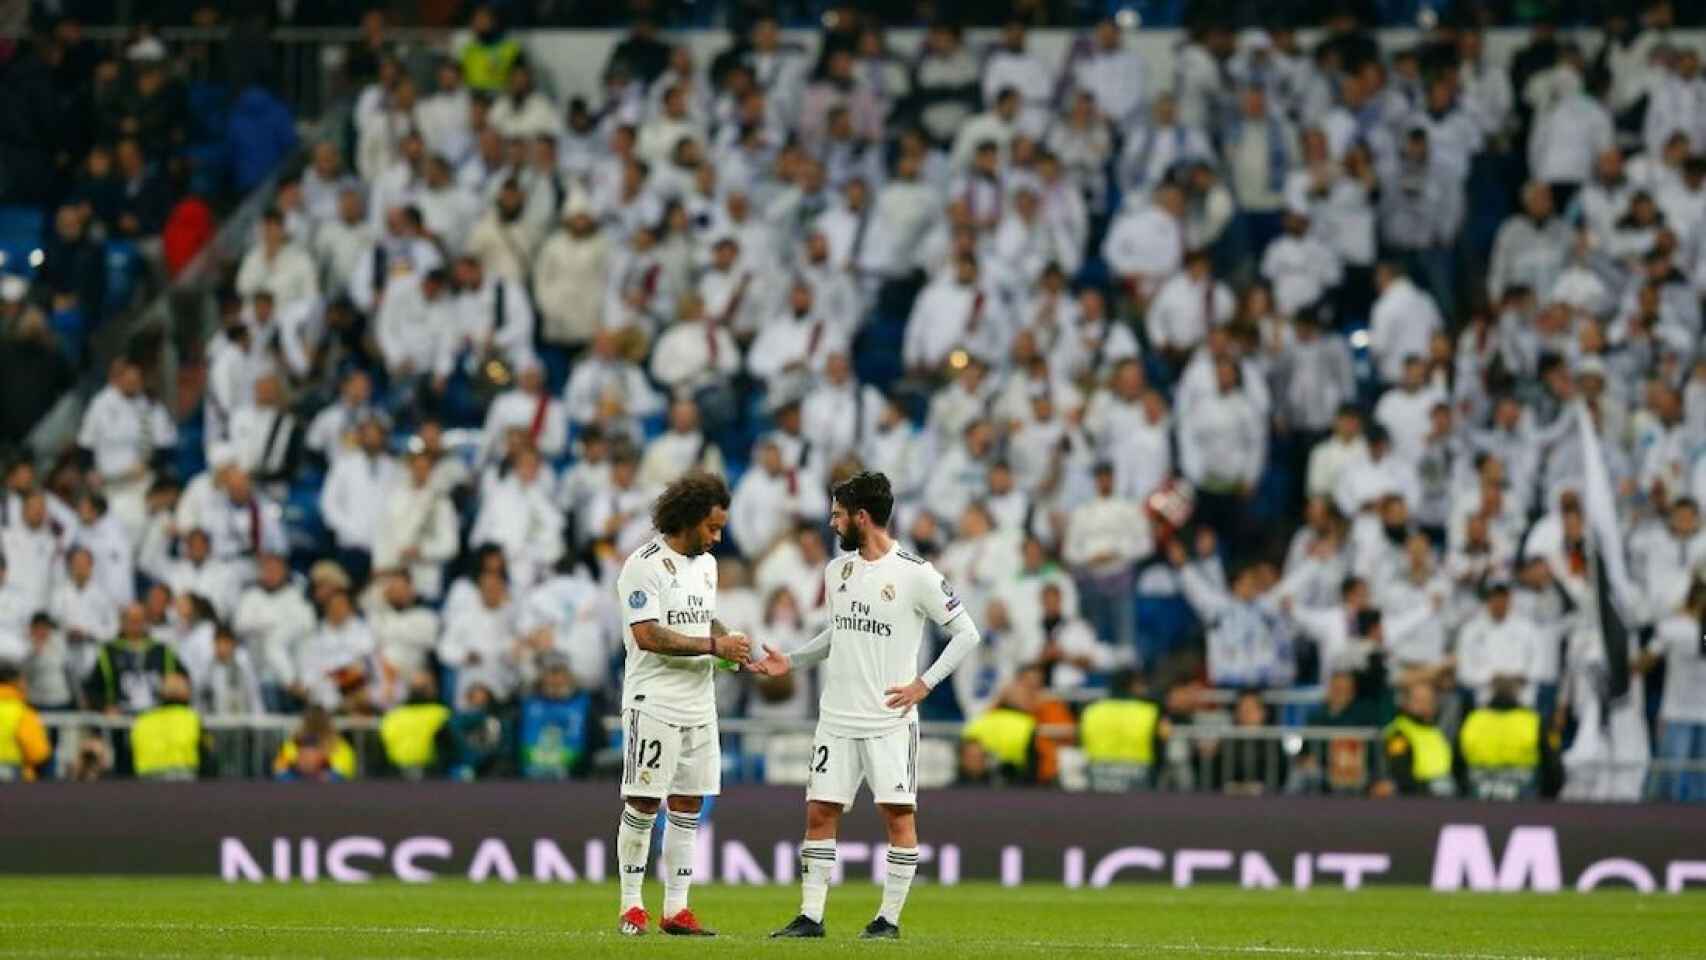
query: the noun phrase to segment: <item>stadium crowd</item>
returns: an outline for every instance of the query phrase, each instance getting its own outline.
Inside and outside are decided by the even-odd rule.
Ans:
[[[1706,774],[1648,776],[1649,757],[1706,762],[1706,594],[1699,498],[1706,493],[1706,355],[1699,352],[1706,269],[1706,87],[1699,48],[1670,33],[1671,4],[1659,0],[1578,36],[1540,25],[1506,63],[1491,59],[1472,16],[1385,50],[1354,17],[1331,16],[1309,45],[1294,27],[1188,29],[1163,82],[1112,18],[1095,23],[1058,62],[1035,52],[1018,20],[983,48],[950,23],[931,26],[916,57],[892,53],[880,27],[846,14],[803,46],[762,16],[707,63],[640,22],[610,52],[598,97],[559,99],[489,7],[476,10],[462,44],[417,76],[380,33],[348,141],[320,142],[284,181],[222,303],[199,418],[181,425],[144,391],[141,367],[120,359],[83,419],[77,459],[43,477],[23,458],[6,472],[0,658],[19,666],[36,709],[199,714],[303,713],[279,770],[300,777],[353,768],[331,716],[382,715],[394,766],[549,777],[584,771],[620,677],[621,638],[610,584],[625,555],[651,535],[647,507],[662,483],[695,466],[728,474],[735,491],[719,578],[718,618],[786,651],[822,623],[828,484],[856,466],[884,471],[898,489],[897,534],[951,577],[987,638],[977,660],[925,704],[927,718],[967,719],[964,777],[1051,780],[1061,740],[1090,756],[1160,767],[1166,732],[1198,724],[1270,725],[1277,718],[1254,691],[1321,687],[1310,725],[1385,727],[1381,764],[1406,771],[1375,790],[1454,790],[1453,767],[1521,768],[1549,792],[1585,798],[1706,798]],[[1633,585],[1630,692],[1614,697],[1588,550],[1582,403],[1613,483]],[[805,721],[816,709],[811,680],[725,675],[723,715]],[[1225,782],[1302,788],[1323,777],[1267,753]],[[179,774],[207,760],[152,748],[113,761]],[[179,478],[168,466],[186,448],[199,470]]]

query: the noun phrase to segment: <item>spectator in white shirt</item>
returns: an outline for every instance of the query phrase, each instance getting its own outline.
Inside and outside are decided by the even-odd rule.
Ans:
[[[95,394],[85,412],[77,438],[77,447],[88,451],[113,511],[134,538],[138,537],[144,522],[144,500],[153,477],[152,466],[156,456],[176,444],[176,429],[167,412],[144,393],[142,367],[122,357],[112,362],[108,384]]]
[[[1053,69],[1034,51],[1027,49],[1025,24],[1020,20],[1010,19],[1002,27],[1000,44],[988,56],[984,63],[981,89],[984,102],[997,102],[1001,91],[1013,90],[1020,101],[1020,111],[1015,121],[1016,131],[1034,139],[1040,139],[1051,119],[1050,103],[1054,92],[1057,71]]]
[[[373,636],[366,623],[358,614],[347,588],[333,587],[326,590],[323,614],[318,627],[299,649],[297,673],[301,699],[338,713],[351,710],[365,703],[369,683],[374,679],[371,658],[375,651]]]
[[[95,562],[95,576],[109,597],[122,606],[135,600],[135,546],[118,520],[109,512],[106,498],[98,492],[87,492],[79,499],[77,507],[78,523],[69,543],[89,550]]]
[[[245,255],[236,277],[236,289],[241,296],[250,297],[263,289],[271,293],[278,307],[283,310],[303,300],[313,300],[320,296],[319,275],[312,258],[301,248],[290,241],[286,234],[283,215],[275,208],[270,208],[263,216],[260,242]]]
[[[485,571],[478,578],[478,603],[462,606],[454,615],[446,613],[444,634],[438,645],[439,660],[456,671],[456,683],[452,699],[461,706],[469,690],[476,685],[484,685],[498,700],[507,699],[516,689],[515,649],[517,613],[508,583],[501,572]]]
[[[1206,250],[1193,250],[1185,257],[1183,270],[1164,282],[1148,307],[1145,322],[1150,347],[1174,371],[1181,369],[1190,355],[1206,336],[1210,328],[1223,325],[1231,321],[1237,303],[1228,286],[1212,277],[1210,256]]]
[[[525,285],[529,275],[535,252],[543,238],[544,225],[525,218],[525,195],[521,182],[513,176],[504,180],[498,191],[496,202],[476,224],[468,236],[464,253],[476,257],[488,273]]]
[[[519,369],[516,387],[501,394],[492,400],[483,426],[479,460],[482,465],[497,462],[511,447],[511,434],[520,434],[545,457],[553,459],[563,455],[568,444],[569,421],[566,405],[547,391],[544,371],[538,360],[530,355]]]
[[[1082,608],[1099,635],[1110,638],[1118,650],[1137,650],[1137,628],[1135,578],[1136,564],[1153,551],[1149,521],[1139,503],[1116,495],[1114,466],[1102,461],[1093,469],[1096,497],[1071,512],[1062,546],[1063,559],[1075,572]]]
[[[432,483],[433,456],[422,446],[412,449],[405,460],[406,473],[398,472],[385,497],[373,547],[373,565],[375,570],[399,571],[409,578],[414,590],[431,599],[437,599],[443,590],[444,566],[455,557],[459,547],[459,523],[449,497]]]
[[[316,628],[315,611],[304,594],[302,584],[292,575],[285,556],[275,553],[261,556],[257,581],[240,595],[231,623],[239,640],[252,654],[260,677],[264,695],[275,712],[282,708],[284,692],[299,685],[298,663],[299,652]]]
[[[1315,233],[1310,231],[1310,218],[1305,214],[1291,210],[1283,215],[1283,232],[1268,245],[1261,258],[1261,275],[1273,285],[1275,305],[1282,315],[1294,316],[1302,309],[1320,302],[1327,293],[1337,287],[1343,278],[1344,269],[1337,254]]]
[[[371,411],[372,380],[364,370],[356,369],[345,375],[339,387],[339,400],[316,413],[304,438],[304,445],[310,453],[328,462],[346,447],[354,445],[356,427]]]
[[[1184,262],[1185,248],[1183,221],[1185,210],[1185,194],[1176,184],[1164,183],[1154,190],[1147,205],[1127,202],[1110,226],[1102,247],[1102,254],[1116,278],[1125,287],[1125,292],[1141,309],[1146,307],[1164,283],[1178,271]]]
[[[882,394],[874,386],[859,383],[854,376],[850,357],[844,349],[829,352],[824,367],[824,376],[803,400],[801,413],[803,433],[813,438],[821,454],[822,463],[836,464],[849,455],[858,455],[866,439],[875,432],[885,404]]]
[[[1215,363],[1216,390],[1179,412],[1180,472],[1197,487],[1197,515],[1228,543],[1241,543],[1247,505],[1267,460],[1267,424],[1240,386],[1240,371],[1233,361],[1223,358]]]
[[[430,152],[444,157],[454,165],[460,165],[473,151],[474,141],[470,118],[472,98],[462,82],[461,72],[457,64],[447,61],[439,65],[436,75],[437,90],[420,101],[415,108],[415,121]]]
[[[970,168],[975,152],[985,144],[995,143],[1000,161],[1005,162],[1009,145],[1017,131],[1021,105],[1018,88],[1009,86],[997,91],[990,110],[971,118],[959,127],[950,157],[955,169]]]
[[[792,530],[797,522],[818,522],[827,510],[827,496],[812,475],[787,466],[777,442],[767,437],[759,441],[753,466],[746,471],[733,493],[729,514],[729,531],[744,556],[760,557],[776,542]]]
[[[246,471],[276,499],[284,493],[300,462],[304,437],[296,417],[286,407],[283,394],[283,379],[275,372],[268,372],[255,381],[253,404],[239,409],[232,415],[230,427],[230,445],[237,465]]]
[[[60,565],[60,539],[49,520],[45,492],[37,490],[26,495],[22,503],[21,522],[12,524],[0,531],[0,551],[4,556],[7,567],[7,588],[26,600],[31,612],[47,608],[52,597]]]
[[[1414,465],[1396,455],[1390,435],[1383,426],[1372,424],[1366,430],[1367,456],[1345,463],[1341,468],[1333,493],[1334,504],[1345,517],[1352,518],[1373,508],[1389,493],[1398,493],[1407,504],[1420,503],[1419,485]]]
[[[651,352],[650,373],[659,384],[673,392],[687,391],[695,395],[710,431],[715,432],[732,420],[735,412],[731,383],[741,364],[740,350],[730,330],[706,311],[704,301],[695,293],[682,298],[680,319],[659,337]]]
[[[1168,182],[1169,173],[1186,162],[1211,160],[1216,156],[1213,147],[1203,129],[1182,124],[1178,118],[1176,99],[1169,93],[1158,96],[1151,106],[1149,119],[1128,131],[1119,161],[1118,172],[1120,185],[1132,198],[1127,204],[1127,209],[1134,209],[1132,201],[1155,198],[1150,194]]]
[[[604,480],[596,485],[577,515],[579,541],[583,544],[606,543],[613,545],[619,557],[644,543],[652,532],[649,510],[658,488],[642,486],[637,482],[639,453],[626,439],[612,443]]]
[[[334,460],[324,482],[320,498],[320,507],[326,526],[333,534],[339,553],[339,561],[359,582],[370,568],[378,527],[385,514],[385,499],[396,483],[399,468],[386,449],[387,433],[384,421],[377,416],[369,416],[358,428],[358,446],[343,453]]]
[[[1443,321],[1432,297],[1417,287],[1397,264],[1383,261],[1376,270],[1376,283],[1379,294],[1374,305],[1369,328],[1369,347],[1382,381],[1394,384],[1401,379],[1404,359],[1410,355],[1428,356],[1432,336],[1443,328]]]
[[[1510,286],[1525,286],[1538,293],[1549,291],[1569,261],[1572,239],[1569,229],[1555,213],[1552,190],[1546,183],[1536,180],[1525,185],[1522,193],[1523,211],[1505,220],[1496,237],[1488,270],[1488,290],[1491,300],[1498,302]]]
[[[747,358],[747,370],[755,378],[764,382],[770,392],[797,388],[816,379],[822,372],[830,354],[850,349],[850,327],[833,322],[815,308],[814,290],[803,278],[792,282],[786,311],[766,324],[752,343]]]
[[[604,329],[594,337],[589,351],[574,365],[565,387],[564,402],[571,421],[582,428],[600,422],[610,410],[620,411],[626,418],[645,418],[664,411],[664,399],[651,385],[641,367],[621,354],[622,337],[614,331]]]
[[[421,274],[402,274],[388,282],[383,304],[375,321],[377,341],[387,371],[401,393],[405,393],[422,378],[436,377],[445,357],[453,357],[455,318],[449,274],[441,268]]]
[[[518,62],[511,66],[504,93],[493,100],[488,120],[491,126],[507,139],[513,140],[547,136],[556,137],[562,133],[562,124],[556,107],[546,95],[534,88],[531,68],[524,63]]]
[[[363,194],[358,186],[352,185],[343,188],[335,197],[335,213],[319,222],[312,239],[310,248],[315,260],[321,288],[331,300],[347,292],[357,264],[373,250],[379,234],[369,220]]]
[[[52,602],[42,607],[50,613],[74,648],[93,649],[115,638],[117,634],[120,604],[107,593],[95,576],[94,558],[88,549],[79,546],[71,548],[65,559],[65,573],[53,590]]]
[[[555,478],[543,463],[537,450],[522,443],[511,456],[507,470],[488,475],[481,489],[481,505],[469,537],[471,543],[491,543],[502,547],[511,582],[519,589],[530,586],[547,575],[562,556],[564,516],[555,501]]]
[[[1531,707],[1536,703],[1536,685],[1540,682],[1555,682],[1556,677],[1540,677],[1537,669],[1543,655],[1542,644],[1559,642],[1556,637],[1547,637],[1537,625],[1511,610],[1511,592],[1509,580],[1494,579],[1486,588],[1484,609],[1466,624],[1458,635],[1455,658],[1457,682],[1473,693],[1478,704],[1485,704],[1491,700],[1495,684],[1503,680],[1520,685],[1519,701]]]
[[[1130,123],[1144,102],[1147,83],[1145,65],[1137,51],[1125,46],[1121,30],[1111,17],[1103,17],[1093,28],[1091,48],[1070,67],[1075,85],[1092,93],[1102,114],[1122,128]]]
[[[1530,133],[1528,147],[1529,167],[1532,177],[1551,186],[1555,210],[1566,211],[1577,189],[1588,179],[1598,156],[1616,145],[1612,116],[1598,100],[1587,91],[1578,89],[1560,99],[1539,114]]]
[[[211,537],[207,530],[193,529],[183,537],[184,552],[182,558],[169,566],[165,573],[164,583],[173,597],[187,597],[191,595],[204,598],[218,617],[228,618],[234,610],[242,585],[240,578],[231,565],[219,561],[213,554]]]
[[[1443,391],[1428,381],[1427,364],[1423,356],[1411,355],[1403,359],[1403,372],[1399,383],[1384,393],[1376,405],[1373,416],[1374,422],[1385,428],[1392,439],[1394,454],[1412,463],[1418,463],[1431,428],[1431,416],[1434,405],[1448,400]]]
[[[720,449],[706,437],[700,428],[699,410],[691,399],[683,398],[671,403],[668,416],[668,430],[647,443],[639,471],[639,482],[647,486],[661,488],[690,470],[700,470],[720,475],[723,471],[724,461]]]
[[[592,215],[591,205],[585,189],[571,188],[562,213],[562,228],[551,233],[540,248],[534,264],[533,291],[539,305],[541,340],[558,346],[577,347],[594,338],[604,323],[604,297],[584,295],[584,291],[600,289],[604,284],[614,257],[613,243]]]
[[[908,318],[902,350],[902,360],[907,370],[916,378],[933,378],[955,352],[960,350],[987,363],[996,361],[1005,355],[1008,332],[1008,319],[1000,297],[990,291],[982,281],[977,258],[969,254],[955,257],[953,271],[927,286],[919,295]]]
[[[1311,498],[1333,496],[1341,476],[1347,467],[1366,458],[1368,449],[1364,436],[1364,428],[1360,411],[1353,405],[1346,404],[1340,407],[1333,419],[1331,433],[1310,451],[1304,485],[1306,495]]]

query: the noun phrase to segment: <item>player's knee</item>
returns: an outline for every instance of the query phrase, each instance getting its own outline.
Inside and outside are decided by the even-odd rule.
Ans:
[[[837,825],[840,818],[841,809],[839,805],[813,801],[808,803],[807,810],[807,826],[809,831],[815,831],[832,828]]]
[[[880,803],[878,806],[884,819],[890,824],[911,823],[915,821],[915,806],[907,804]]]
[[[703,798],[696,796],[670,796],[668,800],[668,807],[671,812],[690,814],[698,814],[702,808]]]
[[[627,806],[643,814],[652,815],[656,813],[660,804],[659,799],[642,797],[627,797],[623,799]]]

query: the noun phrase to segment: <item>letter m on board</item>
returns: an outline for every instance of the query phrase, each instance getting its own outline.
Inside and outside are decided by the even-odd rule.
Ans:
[[[1563,887],[1556,830],[1543,826],[1519,826],[1512,830],[1501,860],[1495,862],[1486,829],[1476,824],[1447,824],[1441,828],[1434,858],[1431,886],[1434,891],[1454,891],[1459,890],[1511,892],[1526,890],[1555,893]]]

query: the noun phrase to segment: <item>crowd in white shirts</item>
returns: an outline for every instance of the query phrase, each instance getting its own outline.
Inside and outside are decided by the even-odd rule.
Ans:
[[[179,487],[156,474],[176,427],[121,362],[82,425],[93,496],[68,501],[9,477],[0,611],[58,610],[65,637],[96,638],[138,596],[165,640],[192,629],[155,591],[200,597],[236,627],[268,703],[379,710],[405,696],[409,674],[434,660],[503,700],[536,675],[543,651],[566,657],[581,687],[611,690],[618,635],[607,589],[624,556],[649,535],[648,504],[662,485],[689,468],[728,473],[733,491],[722,592],[730,626],[785,645],[809,636],[827,610],[818,584],[829,482],[858,466],[887,472],[897,493],[896,533],[950,576],[992,642],[943,709],[971,715],[1038,657],[1059,692],[1123,665],[1228,687],[1305,685],[1368,666],[1373,622],[1387,669],[1485,699],[1498,679],[1518,683],[1523,702],[1581,717],[1605,666],[1585,531],[1578,405],[1585,404],[1614,486],[1637,596],[1628,621],[1673,639],[1706,548],[1697,506],[1706,484],[1706,355],[1699,352],[1706,261],[1706,84],[1695,48],[1671,41],[1666,4],[1648,4],[1630,32],[1572,40],[1542,31],[1505,63],[1489,58],[1477,29],[1439,26],[1400,51],[1337,21],[1313,49],[1293,30],[1190,30],[1164,79],[1110,18],[1056,59],[1035,51],[1018,23],[982,49],[955,27],[931,27],[911,61],[890,52],[876,26],[826,32],[818,46],[790,44],[763,17],[712,66],[673,46],[655,77],[614,55],[598,97],[563,102],[523,59],[494,91],[471,91],[452,61],[416,78],[389,58],[356,103],[354,147],[320,144],[258,231],[209,354],[203,473]],[[1658,714],[1706,755],[1705,690],[1669,684]],[[754,713],[809,712],[809,701],[731,686]],[[1655,647],[1683,675],[1706,649],[1668,640]],[[1165,617],[1190,608],[1201,617],[1203,644]],[[313,524],[284,510],[308,477]],[[0,643],[24,649],[17,617],[0,624]],[[321,561],[308,579],[284,569],[283,557]]]

